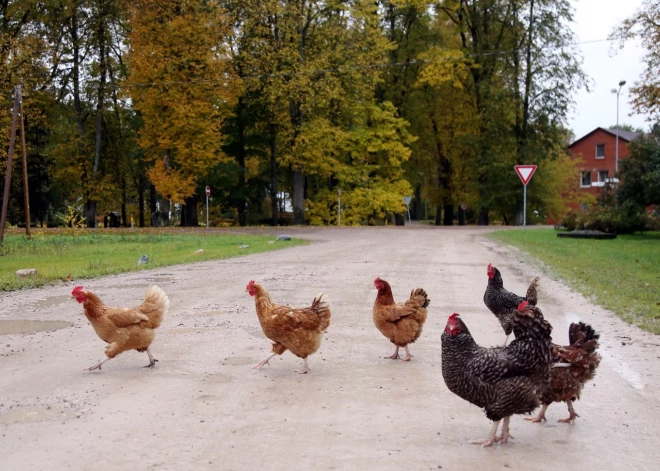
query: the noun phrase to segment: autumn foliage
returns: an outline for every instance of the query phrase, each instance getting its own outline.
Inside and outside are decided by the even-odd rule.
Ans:
[[[513,165],[534,163],[540,167],[528,189],[528,210],[559,217],[570,199],[569,183],[576,175],[575,163],[565,151],[569,133],[565,126],[573,91],[587,84],[569,27],[572,12],[569,0],[519,0],[471,2],[463,0],[300,1],[278,0],[67,0],[44,2],[11,0],[0,5],[4,21],[0,25],[0,178],[4,172],[13,86],[24,84],[32,218],[55,225],[75,214],[92,227],[111,211],[119,211],[124,225],[133,217],[137,225],[198,224],[198,214],[204,214],[204,186],[211,186],[211,214],[224,224],[300,223],[322,225],[339,223],[338,197],[341,190],[341,225],[392,223],[405,209],[403,196],[413,196],[412,217],[422,219],[427,211],[436,224],[454,224],[461,204],[467,204],[469,222],[514,222],[522,207],[522,193]],[[16,172],[11,189],[10,222],[21,220],[20,172]],[[636,35],[641,16],[628,20],[622,33]],[[650,96],[640,85],[640,97]]]

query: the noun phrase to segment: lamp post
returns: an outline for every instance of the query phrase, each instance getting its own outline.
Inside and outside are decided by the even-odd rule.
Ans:
[[[619,149],[619,98],[622,87],[626,84],[626,80],[621,80],[618,84],[620,88],[611,90],[612,93],[616,93],[617,97],[616,125],[616,133],[615,156],[615,173],[614,177],[616,177],[618,173],[618,163],[619,157],[618,159]]]

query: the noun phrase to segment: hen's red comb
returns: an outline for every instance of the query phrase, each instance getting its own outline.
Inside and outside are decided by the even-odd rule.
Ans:
[[[250,280],[247,286],[246,285],[246,289],[250,289],[255,283],[255,281],[254,280]]]
[[[72,295],[76,295],[74,294],[78,293],[83,290],[83,286],[75,286],[73,290],[72,291]]]
[[[517,310],[520,311],[522,310],[529,305],[528,301],[523,301],[518,305]]]
[[[453,313],[453,314],[449,316],[450,321],[451,320],[455,320],[454,319],[460,316],[459,315],[458,313]]]

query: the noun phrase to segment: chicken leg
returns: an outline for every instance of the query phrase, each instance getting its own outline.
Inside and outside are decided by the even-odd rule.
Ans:
[[[503,347],[506,347],[507,346],[508,338],[509,338],[511,334],[507,334],[505,338],[505,343],[504,341]]]
[[[153,367],[158,360],[153,357],[148,347],[146,350],[146,351],[148,355],[150,363],[149,364],[144,366],[144,368],[153,368]]]
[[[106,358],[97,364],[93,366],[86,369],[88,371],[92,371],[97,369],[99,370],[103,369],[101,368],[103,364],[111,359],[112,358]]]
[[[406,356],[400,360],[404,361],[410,361],[412,357],[412,356],[409,351],[407,344],[404,348],[406,352]]]
[[[562,423],[566,423],[573,424],[576,418],[580,417],[574,410],[572,401],[568,400],[567,403],[569,411],[570,414],[568,418],[564,419],[559,419],[558,422]]]
[[[398,353],[400,347],[398,346],[397,345],[393,354],[389,356],[386,356],[383,358],[388,359],[398,359],[400,358]]]
[[[497,431],[501,420],[499,420],[494,422],[489,435],[488,439],[478,440],[474,440],[470,441],[471,444],[475,444],[480,445],[483,447],[487,447],[500,440],[496,437]]]
[[[538,416],[534,417],[525,417],[525,420],[529,421],[533,423],[538,423],[543,421],[547,421],[546,416],[545,418],[545,413],[549,406],[548,404],[543,404]]]
[[[268,364],[270,367],[269,360],[272,359],[275,355],[276,357],[277,353],[273,353],[267,357],[263,360],[257,364],[256,364],[251,368],[259,370],[263,367],[263,366]]]
[[[294,370],[294,372],[300,374],[304,374],[311,373],[311,370],[308,365],[307,358],[304,358],[303,361],[303,369],[301,370]]]
[[[497,441],[501,443],[507,443],[509,438],[510,439],[514,439],[514,438],[510,433],[509,428],[510,416],[506,416],[508,417],[504,417],[503,421],[502,430],[502,434],[498,437]]]

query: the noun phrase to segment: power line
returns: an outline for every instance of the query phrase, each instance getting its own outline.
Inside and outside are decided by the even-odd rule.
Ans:
[[[520,48],[512,48],[514,49],[501,50],[469,54],[464,54],[460,56],[449,58],[427,59],[419,59],[408,61],[378,63],[331,68],[263,74],[251,75],[240,77],[227,77],[216,79],[209,79],[136,83],[119,83],[105,86],[109,88],[118,88],[122,89],[148,87],[164,87],[176,85],[211,84],[235,82],[236,81],[257,80],[280,77],[288,78],[303,75],[313,75],[333,73],[338,74],[356,70],[363,70],[396,67],[445,62],[507,54],[524,50]],[[583,45],[614,41],[614,39],[607,38],[571,43],[564,46],[549,45],[539,49],[546,50],[551,49],[556,50]]]

